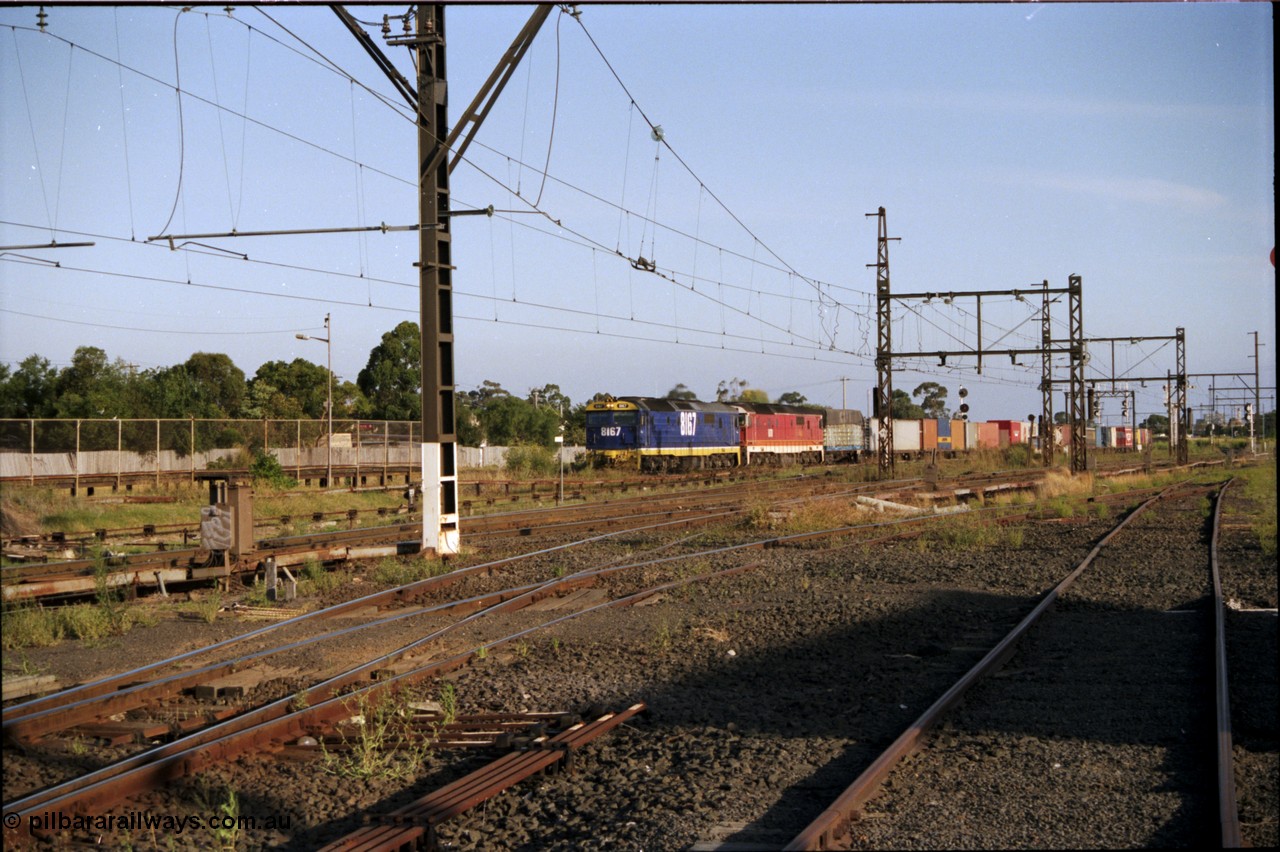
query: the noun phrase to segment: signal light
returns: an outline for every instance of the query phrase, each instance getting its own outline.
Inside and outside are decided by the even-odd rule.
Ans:
[[[969,411],[969,407],[967,403],[962,403],[959,407],[959,411],[962,415],[967,413]]]
[[[963,399],[968,395],[967,389],[963,386],[961,386],[958,391],[958,396]]]

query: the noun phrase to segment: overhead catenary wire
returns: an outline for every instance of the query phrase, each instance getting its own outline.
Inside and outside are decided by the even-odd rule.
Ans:
[[[733,309],[753,318],[757,318],[753,315],[763,312],[759,306],[754,308],[749,304],[746,311],[742,311],[735,306],[731,306]],[[668,280],[674,285],[680,286],[688,288],[684,283],[674,279],[681,274],[673,270],[664,270],[667,274]],[[762,305],[764,298],[794,298],[794,297],[783,296],[779,297],[771,293],[767,294],[763,292],[755,293],[755,300]],[[824,297],[819,288],[817,299],[805,299],[808,304],[816,304],[820,306],[824,304]],[[599,243],[593,242],[583,243],[583,247],[591,248],[593,253],[592,256],[593,260],[598,256],[596,249]],[[717,282],[717,286],[724,288],[731,289],[736,287],[741,289],[741,285],[736,285],[731,283],[727,283],[722,280]],[[758,266],[763,267],[770,266],[756,257],[752,267],[754,269]],[[695,234],[693,239],[697,240],[697,244],[710,245],[715,245],[702,241],[700,235]],[[691,273],[688,277],[691,282],[698,283],[700,280],[698,276]],[[786,331],[789,333],[793,332],[792,324],[789,320]],[[550,234],[548,230],[538,229],[542,233],[554,236],[559,236],[554,234]],[[732,249],[727,249],[724,247],[716,247],[721,251],[727,251],[732,253]],[[194,97],[189,93],[181,92],[182,97]],[[807,280],[811,280],[793,271],[792,274]],[[655,227],[667,227],[665,224],[655,222]],[[349,156],[348,161],[356,162],[358,158]],[[722,313],[725,309],[725,305],[722,300],[720,303]],[[770,267],[782,271],[787,271],[782,267]],[[699,181],[700,193],[705,187]],[[392,282],[399,286],[404,286],[402,282]],[[794,279],[789,275],[788,280],[794,284]],[[750,288],[746,288],[749,294],[755,292]],[[706,190],[709,196],[714,197],[710,190]],[[219,108],[224,109],[219,104],[213,104]],[[327,153],[336,155],[336,152],[328,151]],[[549,180],[555,180],[555,176],[550,176]],[[261,262],[257,258],[252,262]],[[798,304],[798,302],[791,302],[788,304]],[[555,221],[548,216],[549,221]],[[756,246],[753,241],[753,250]],[[357,167],[362,167],[362,163]],[[714,199],[719,203],[719,199]],[[279,129],[272,128],[274,131]],[[301,139],[298,141],[307,141]],[[409,183],[407,180],[403,182]],[[521,226],[525,226],[523,222]],[[323,148],[322,146],[315,146]]]
[[[129,214],[131,238],[136,236],[136,228],[134,216],[134,205],[132,191],[132,172],[130,160],[128,133],[128,111],[125,105],[125,88],[121,64],[117,62],[117,84],[120,101],[121,125],[126,177],[126,189]],[[119,28],[119,9],[115,8],[113,18],[115,41],[118,59],[122,59],[123,55],[120,47]]]
[[[123,68],[152,82],[173,90],[178,98],[179,111],[182,112],[182,96],[228,113],[254,125],[314,149],[326,155],[348,162],[355,162],[353,159],[328,147],[304,138],[294,133],[287,131],[189,91],[181,90],[179,86],[167,82],[131,66],[74,43],[60,36],[51,33],[47,36],[61,41],[72,48],[78,47],[84,52],[99,59]],[[562,180],[548,172],[547,179],[599,202],[618,207],[621,215],[635,216],[649,223],[648,217],[614,204],[593,193]],[[361,168],[407,186],[416,186],[416,182],[366,163],[357,163]],[[660,222],[654,221],[650,223],[656,228],[661,228],[685,239],[695,239],[692,235]],[[830,289],[838,289],[860,294],[864,291],[819,281],[796,273],[804,280],[826,286]],[[353,77],[337,69],[336,65],[332,68],[325,65],[318,66],[352,81],[369,91],[369,89]],[[718,248],[730,255],[746,260],[746,255],[729,248],[702,241],[704,245]],[[509,186],[486,171],[471,163],[478,172],[499,186],[510,188]],[[786,272],[790,267],[776,267],[754,258],[754,252],[750,262],[778,272]],[[180,133],[180,164],[185,158],[182,149],[184,145],[183,133]],[[535,170],[531,165],[514,160],[520,167]],[[476,146],[500,153],[480,142],[476,142]],[[557,221],[545,211],[537,211],[552,221]],[[11,27],[12,30],[31,30],[25,27]],[[706,189],[713,199],[715,194]],[[717,203],[723,207],[723,203],[716,198]],[[411,117],[405,117],[405,121],[412,121]],[[180,120],[180,130],[184,127]],[[168,223],[171,224],[173,212]],[[527,204],[529,200],[522,199]]]

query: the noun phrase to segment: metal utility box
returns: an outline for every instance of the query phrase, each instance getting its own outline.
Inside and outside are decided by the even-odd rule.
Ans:
[[[206,548],[212,550],[225,550],[233,559],[252,554],[256,548],[253,533],[253,490],[249,481],[224,472],[205,472],[196,476],[198,480],[207,481],[209,486],[210,505],[201,509],[201,536]]]
[[[250,554],[256,549],[253,533],[253,490],[250,485],[233,483],[228,486],[228,501],[232,514],[232,538],[231,555],[236,558]]]

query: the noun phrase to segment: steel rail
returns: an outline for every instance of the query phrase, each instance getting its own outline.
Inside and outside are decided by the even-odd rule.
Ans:
[[[475,532],[486,533],[493,527],[544,525],[546,518],[561,514],[594,513],[605,507],[651,503],[656,500],[720,499],[742,490],[753,492],[761,489],[786,488],[815,481],[806,476],[780,480],[751,480],[744,482],[737,479],[711,486],[703,494],[682,496],[675,494],[649,495],[588,503],[567,507],[524,509],[508,512],[479,514],[467,517],[468,524]],[[415,536],[420,532],[420,520],[349,530],[325,531],[290,537],[263,537],[256,542],[262,549],[298,548],[308,549],[326,542],[346,543],[384,538],[388,535]],[[35,564],[0,566],[0,576],[10,582],[17,578],[56,576],[91,576],[96,568],[96,560],[83,558]],[[193,559],[203,551],[195,546],[175,550],[165,550],[134,554],[123,554],[111,558],[122,561],[124,567],[140,566],[144,568],[153,566],[180,567],[180,562]],[[162,526],[182,529],[184,525],[154,525],[158,531]],[[520,518],[530,518],[530,523],[521,524]],[[95,535],[95,531],[81,533],[86,536]],[[310,514],[334,515],[330,512]],[[691,480],[681,480],[677,485]]]
[[[1220,839],[1223,848],[1239,848],[1243,846],[1234,776],[1233,744],[1225,635],[1225,617],[1218,552],[1222,507],[1227,489],[1235,480],[1233,476],[1222,487],[1217,496],[1213,520],[1210,551],[1210,562],[1214,599],[1214,657],[1216,725],[1216,766]]]
[[[377,701],[391,691],[465,666],[491,649],[514,643],[534,633],[606,608],[633,605],[649,597],[697,581],[723,577],[759,566],[758,562],[668,582],[550,620],[444,659],[380,680],[341,695],[337,691],[355,680],[343,674],[309,689],[307,695],[326,695],[323,701],[297,711],[293,696],[282,698],[250,712],[72,780],[4,804],[5,839],[11,842],[21,839],[29,829],[32,816],[49,809],[70,813],[99,812],[126,797],[238,756],[254,748],[270,749],[285,741],[305,734],[319,725],[330,724],[352,715],[352,702]],[[381,657],[353,670],[365,675],[382,662]]]
[[[583,539],[458,569],[446,574],[363,596],[349,601],[273,623],[227,639],[137,668],[3,709],[2,728],[5,740],[34,736],[33,728],[23,722],[27,718],[57,710],[97,696],[111,694],[113,698],[134,694],[148,688],[149,684],[124,685],[136,682],[140,676],[252,639],[315,619],[335,617],[357,609],[411,601],[477,573],[486,572],[523,560],[602,541],[620,535],[654,531],[689,524],[688,518],[603,533]],[[729,517],[732,513],[719,513],[708,518]],[[378,625],[374,622],[355,628],[362,629]]]
[[[1132,521],[1179,486],[1175,483],[1142,503],[1124,518],[1093,547],[1083,561],[1056,586],[998,643],[972,668],[939,698],[898,737],[845,791],[786,846],[784,850],[827,850],[835,848],[840,838],[848,834],[849,826],[863,805],[872,797],[898,764],[920,746],[925,735],[939,720],[981,678],[1001,665],[1014,651],[1017,643],[1091,564],[1106,545]]]
[[[690,518],[605,533],[584,539],[459,569],[448,574],[376,593],[268,625],[226,640],[142,667],[4,709],[3,736],[9,740],[37,736],[38,727],[29,727],[20,720],[27,716],[75,704],[78,708],[86,699],[113,692],[112,700],[121,705],[138,699],[152,687],[150,683],[136,683],[139,676],[211,652],[314,618],[335,617],[352,610],[394,602],[406,602],[453,583],[474,572],[487,571],[525,559],[600,541],[617,535],[676,527],[690,523]],[[864,530],[921,526],[943,516],[922,515],[913,517],[775,537],[694,554],[699,557],[730,552],[741,549],[768,549],[820,539],[845,536]],[[738,512],[728,511],[693,519],[698,522],[726,519]],[[386,622],[390,618],[373,621],[353,629],[372,628]],[[213,676],[214,666],[197,670],[207,676]],[[978,512],[999,511],[1004,507],[986,507]],[[857,486],[844,493],[857,493],[863,486]],[[871,540],[887,541],[901,534]],[[145,700],[155,699],[156,694],[146,694]],[[1105,495],[1111,498],[1119,498],[1125,495]]]
[[[371,823],[323,847],[321,852],[351,852],[410,848],[419,841],[428,849],[439,847],[434,829],[437,825],[486,801],[535,774],[546,770],[558,762],[568,763],[572,753],[646,709],[642,701],[616,713],[607,713],[590,722],[584,722],[550,738],[545,745],[527,751],[507,754],[469,774],[385,815],[367,815],[366,820]]]

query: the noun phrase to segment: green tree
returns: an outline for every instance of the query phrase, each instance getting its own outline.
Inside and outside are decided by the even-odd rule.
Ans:
[[[478,406],[482,407],[491,400],[497,398],[510,396],[511,394],[500,385],[500,383],[487,379],[482,381],[481,386],[473,391],[469,392],[469,395]]]
[[[728,402],[742,399],[741,395],[748,387],[749,381],[745,379],[734,378],[730,380],[723,380],[718,384],[716,392],[716,401],[721,402]]]
[[[796,391],[790,391],[784,393],[779,396],[777,402],[783,404],[800,406],[806,404],[807,398],[802,394]]]
[[[536,408],[550,408],[562,415],[568,412],[572,406],[570,398],[563,394],[558,385],[549,383],[538,389],[531,389],[529,396],[529,401],[533,402]]]
[[[1153,434],[1168,434],[1169,426],[1169,418],[1165,415],[1155,414],[1151,414],[1140,423],[1139,426],[1150,430]]]
[[[336,384],[333,391],[334,411],[335,416],[358,418],[373,418],[372,405],[356,383],[349,381],[343,381]]]
[[[764,390],[747,388],[740,393],[736,401],[767,404],[770,401],[768,395]]]
[[[57,378],[57,371],[46,358],[33,354],[22,360],[12,373],[7,365],[0,366],[0,417],[11,418],[34,418],[51,417],[56,414],[55,399],[55,386]]]
[[[390,420],[419,420],[421,416],[421,341],[418,324],[405,320],[381,337],[381,341],[371,352],[365,368],[358,374],[357,385],[369,402],[372,416]]]
[[[496,445],[536,444],[544,446],[552,446],[559,429],[559,415],[555,410],[547,408],[535,408],[530,402],[509,395],[493,397],[478,411],[477,415],[489,443]]]
[[[301,419],[304,415],[302,407],[296,399],[285,395],[274,384],[256,378],[250,384],[248,394],[242,408],[242,414],[246,417],[256,419]]]
[[[697,400],[697,394],[681,382],[672,388],[665,394],[664,398],[672,400]]]
[[[297,358],[287,363],[279,360],[266,362],[259,367],[250,383],[250,395],[255,397],[254,390],[261,383],[273,389],[282,399],[269,406],[266,412],[259,414],[245,413],[252,417],[305,417],[315,419],[323,419],[330,386],[330,375],[327,369],[302,358]],[[333,386],[336,416],[340,397],[336,381]],[[256,395],[265,399],[273,399],[270,394],[263,392]]]
[[[455,405],[456,435],[459,444],[466,446],[477,447],[486,442],[485,432],[470,397],[466,394],[461,392],[455,392]]]
[[[946,407],[947,388],[935,382],[927,381],[917,386],[912,393],[912,396],[921,400],[920,405],[925,417],[939,419],[948,417],[949,413]]]
[[[196,381],[183,364],[146,371],[143,375],[145,405],[146,413],[150,416],[162,418],[180,418],[205,416],[201,408],[199,389]]]
[[[60,417],[77,418],[131,417],[127,369],[122,361],[110,362],[106,353],[98,347],[83,346],[76,349],[70,366],[59,373],[54,387],[56,415]]]
[[[911,401],[911,397],[903,390],[896,388],[892,391],[891,406],[892,417],[898,419],[921,419],[925,416],[923,409]]]
[[[247,391],[245,375],[226,354],[196,352],[184,364],[187,374],[194,380],[197,390],[197,404],[200,411],[193,416],[201,417],[226,418],[239,416]]]

